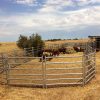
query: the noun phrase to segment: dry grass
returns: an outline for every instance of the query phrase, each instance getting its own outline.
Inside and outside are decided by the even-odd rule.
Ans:
[[[0,85],[0,100],[56,100],[54,99],[59,100],[100,100],[100,53],[99,51],[96,55],[97,59],[96,61],[97,65],[97,69],[96,78],[94,79],[88,84],[84,87],[79,86],[75,87],[67,87],[51,88],[45,89],[37,88],[33,88],[17,87],[9,87],[2,85]],[[1,47],[0,49],[1,51]]]
[[[13,50],[14,49],[19,49],[16,44],[17,43],[11,42],[0,42],[0,52],[7,52],[7,53]]]

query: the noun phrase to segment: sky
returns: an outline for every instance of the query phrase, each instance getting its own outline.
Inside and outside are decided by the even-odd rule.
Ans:
[[[24,35],[29,36],[34,33],[37,33],[41,35],[43,39],[59,38],[63,39],[78,38],[86,38],[90,35],[100,35],[100,0],[0,0],[0,41],[8,41],[10,42],[17,41],[20,34]]]

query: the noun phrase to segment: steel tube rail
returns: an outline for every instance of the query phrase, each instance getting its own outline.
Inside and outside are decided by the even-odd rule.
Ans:
[[[25,58],[30,59],[40,59],[42,57],[8,57],[8,59],[27,59]]]
[[[95,75],[94,73],[87,81],[86,79],[86,83],[88,83]]]
[[[48,76],[54,76],[67,75],[82,75],[84,73],[60,73],[58,74],[45,74]]]
[[[53,56],[49,57],[45,57],[48,58],[79,58],[83,56],[81,55],[79,56],[61,56],[51,57]]]
[[[84,56],[89,56],[94,54],[96,52],[93,52],[91,53]]]
[[[42,74],[10,74],[10,76],[42,76]]]
[[[44,79],[35,79],[23,78],[8,78],[8,80],[24,80],[37,81],[42,81]]]
[[[34,83],[20,83],[22,84],[18,83],[11,83],[8,85],[12,85],[16,86],[17,85],[22,86],[26,85],[24,86],[30,86],[28,85],[35,86],[43,86],[43,84],[40,84],[36,83],[38,84]]]
[[[88,78],[91,74],[95,73],[95,70],[94,70],[85,77]]]
[[[80,80],[84,78],[55,78],[53,79],[46,79],[47,81],[58,80]]]
[[[9,70],[41,70],[43,69],[37,68],[9,68]]]
[[[87,71],[86,70],[86,74],[90,72],[91,70],[95,70],[95,67],[90,67],[92,68]]]
[[[81,85],[83,83],[81,82],[77,82],[79,83],[73,82],[75,83],[55,83],[47,84],[48,86],[51,85],[49,86],[54,85]]]
[[[93,63],[90,64],[85,67],[87,68],[91,66],[95,64]]]
[[[9,63],[9,65],[32,65],[34,66],[34,65],[41,65],[43,63],[34,63],[35,64],[33,65],[34,64],[32,63],[28,63],[30,62],[26,63]]]
[[[84,67],[71,67],[69,68],[46,68],[46,70],[66,70],[71,69],[69,70],[76,69],[82,69]]]
[[[78,63],[82,63],[82,61],[78,61],[76,62],[48,62],[45,64],[73,64]]]

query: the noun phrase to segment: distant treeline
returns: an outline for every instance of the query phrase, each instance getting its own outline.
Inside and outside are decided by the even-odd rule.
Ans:
[[[45,41],[56,41],[67,40],[80,40],[77,38],[73,38],[75,39],[49,39]]]

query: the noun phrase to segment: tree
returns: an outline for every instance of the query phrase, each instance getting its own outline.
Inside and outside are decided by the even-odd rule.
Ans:
[[[28,38],[25,36],[21,35],[20,34],[19,39],[17,42],[18,47],[21,48],[28,48]]]
[[[31,45],[36,48],[38,47],[38,46],[42,48],[44,46],[44,42],[41,37],[41,36],[37,34],[32,34],[34,35],[30,36],[30,41],[32,42],[29,42],[33,44]]]
[[[42,49],[44,46],[44,42],[41,37],[40,35],[36,34],[32,34],[32,35],[28,37],[26,36],[20,35],[20,36],[17,42],[18,47],[23,48],[21,49],[26,48],[32,48],[30,47],[38,48],[38,47]]]

